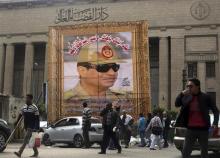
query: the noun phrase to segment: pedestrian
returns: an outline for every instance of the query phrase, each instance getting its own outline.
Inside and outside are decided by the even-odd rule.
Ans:
[[[90,147],[89,132],[91,125],[91,120],[92,112],[90,108],[88,106],[86,102],[84,102],[83,105],[82,120],[82,126],[83,134],[84,144],[83,148],[88,148]]]
[[[200,81],[195,78],[193,78],[188,80],[186,87],[186,89],[181,92],[177,97],[175,102],[175,106],[177,107],[181,107],[180,112],[177,118],[176,122],[176,126],[179,127],[186,127],[187,129],[185,137],[185,139],[182,152],[182,157],[185,158],[189,158],[191,154],[192,150],[192,147],[197,139],[199,143],[201,151],[201,158],[208,158],[208,137],[210,125],[209,111],[211,110],[213,112],[214,116],[213,128],[216,128],[218,124],[219,116],[219,111],[216,106],[214,102],[209,95],[201,91],[200,85]]]
[[[14,153],[17,157],[21,157],[22,154],[24,150],[26,145],[28,144],[33,132],[37,132],[39,129],[39,111],[36,105],[34,104],[33,103],[33,95],[31,94],[27,94],[26,97],[26,103],[22,108],[20,111],[20,112],[19,116],[17,120],[14,124],[17,125],[18,122],[23,116],[24,122],[25,136],[23,142],[23,143],[18,152],[14,152]],[[38,148],[34,146],[33,148],[34,152],[35,153],[31,156],[29,157],[38,157],[39,153],[37,149]]]
[[[163,135],[164,143],[163,147],[166,148],[169,146],[168,142],[168,138],[170,127],[170,123],[171,121],[169,116],[165,110],[163,113],[162,123],[163,125]]]
[[[143,114],[144,113],[140,113],[139,115],[138,126],[138,131],[140,136],[141,142],[139,146],[140,147],[145,147],[146,146],[145,137],[146,122],[145,118]]]
[[[108,149],[111,150],[116,150],[114,142],[111,138],[110,140]],[[119,130],[121,126],[121,121],[120,117],[119,117],[118,128],[116,131],[116,135],[118,142],[119,140]],[[112,110],[114,110],[119,114],[117,115],[120,116],[120,109],[121,109],[120,105],[116,104],[114,104],[114,109]]]
[[[146,127],[146,133],[150,128],[152,132],[151,137],[151,141],[150,150],[156,150],[155,147],[156,144],[159,148],[160,150],[161,148],[161,136],[163,128],[161,120],[159,116],[159,113],[155,111],[153,113],[154,117],[153,117],[148,125],[147,129]]]
[[[120,132],[123,137],[125,145],[125,148],[128,148],[129,146],[129,144],[130,142],[132,129],[133,119],[131,115],[127,114],[126,110],[123,110],[122,113],[121,118],[120,116],[122,123],[121,132]]]
[[[145,132],[147,141],[147,147],[150,147],[151,143],[151,137],[150,139],[151,134],[151,130],[147,130],[149,131]],[[152,114],[150,113],[147,114],[146,123],[146,128],[147,128],[152,118]]]
[[[101,154],[106,154],[106,150],[109,145],[109,142],[111,138],[113,142],[115,147],[118,149],[118,153],[121,153],[121,147],[119,143],[119,141],[116,135],[117,127],[118,129],[119,120],[119,116],[117,112],[112,108],[112,103],[108,103],[105,108],[101,111],[100,115],[103,119],[102,120],[104,132],[103,134],[103,138],[101,146],[101,152],[98,153]]]

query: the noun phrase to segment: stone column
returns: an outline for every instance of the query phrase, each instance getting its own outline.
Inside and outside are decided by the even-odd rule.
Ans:
[[[25,51],[25,55],[24,72],[23,89],[23,94],[24,96],[29,93],[31,93],[32,89],[33,72],[33,68],[34,52],[34,48],[32,43],[26,43]]]
[[[205,86],[206,82],[206,66],[205,62],[198,62],[197,69],[198,76],[197,74],[197,76],[200,81],[201,86],[201,90],[204,91],[206,91],[205,87],[207,86]]]
[[[185,57],[184,44],[184,37],[182,36],[178,37],[171,37],[171,109],[175,110],[175,101],[176,97],[182,90],[182,71],[184,68]]]
[[[47,79],[48,73],[48,43],[46,43],[45,50],[45,58],[44,71],[44,82],[47,82],[48,78]]]
[[[4,83],[3,94],[10,95],[12,95],[13,81],[14,65],[14,45],[12,44],[7,44],[6,49],[5,65],[4,76]]]
[[[159,47],[159,106],[166,109],[168,108],[168,61],[168,38],[166,37],[162,37],[160,38]]]
[[[0,93],[3,93],[3,88],[4,74],[4,60],[5,56],[4,51],[4,46],[1,42],[0,44]]]
[[[216,104],[218,107],[219,110],[220,108],[220,58],[219,58],[218,59],[216,63],[216,90],[217,88],[216,95]],[[218,34],[218,49],[220,46],[220,34]],[[218,51],[218,57],[219,57],[220,57],[220,51]]]

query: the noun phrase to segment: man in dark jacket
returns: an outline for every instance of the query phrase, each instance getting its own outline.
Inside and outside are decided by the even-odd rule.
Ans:
[[[24,127],[26,132],[23,143],[18,152],[14,152],[14,153],[17,157],[21,157],[21,156],[26,145],[28,144],[33,132],[35,132],[39,130],[39,111],[36,105],[32,103],[33,97],[31,94],[27,94],[29,95],[26,95],[26,103],[21,110],[18,118],[16,122],[15,121],[15,126],[18,123],[22,116],[24,119]],[[39,155],[37,148],[35,146],[33,147],[34,153],[32,156],[29,157],[38,157],[38,153]]]
[[[170,123],[171,121],[169,116],[165,110],[163,113],[162,123],[163,125],[163,135],[164,143],[163,147],[166,148],[169,146],[168,142],[168,138],[170,127]]]
[[[121,147],[119,143],[119,141],[116,135],[116,128],[118,128],[119,121],[119,117],[118,112],[114,111],[112,107],[112,103],[108,103],[105,108],[101,111],[100,116],[103,117],[103,126],[104,130],[103,139],[101,147],[101,152],[98,153],[101,154],[106,154],[106,148],[108,147],[110,139],[114,142],[115,147],[118,149],[118,153],[121,153]]]
[[[184,90],[177,96],[175,104],[176,107],[181,107],[180,113],[176,121],[176,126],[182,126],[187,128],[182,154],[182,158],[189,158],[191,154],[192,150],[192,147],[196,140],[199,142],[201,150],[201,157],[204,158],[208,158],[208,130],[210,127],[209,109],[213,111],[214,117],[213,128],[216,128],[218,124],[219,116],[219,112],[216,106],[210,96],[205,93],[201,92],[200,87],[200,82],[198,79],[194,78],[189,80],[187,84],[187,89]]]

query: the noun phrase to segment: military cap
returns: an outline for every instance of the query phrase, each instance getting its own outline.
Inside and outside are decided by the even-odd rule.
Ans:
[[[90,44],[86,45],[81,48],[77,57],[77,62],[79,63],[84,62],[88,62],[94,64],[99,64],[116,63],[122,63],[123,61],[119,58],[118,54],[110,44],[105,42],[97,42]]]

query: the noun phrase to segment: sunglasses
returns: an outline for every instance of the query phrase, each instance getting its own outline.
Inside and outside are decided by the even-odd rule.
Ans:
[[[117,72],[119,70],[120,66],[121,65],[114,63],[110,63],[112,64],[100,64],[96,65],[94,64],[90,64],[86,67],[89,68],[96,69],[97,73],[98,72],[104,73],[107,72],[111,69],[115,72]]]

